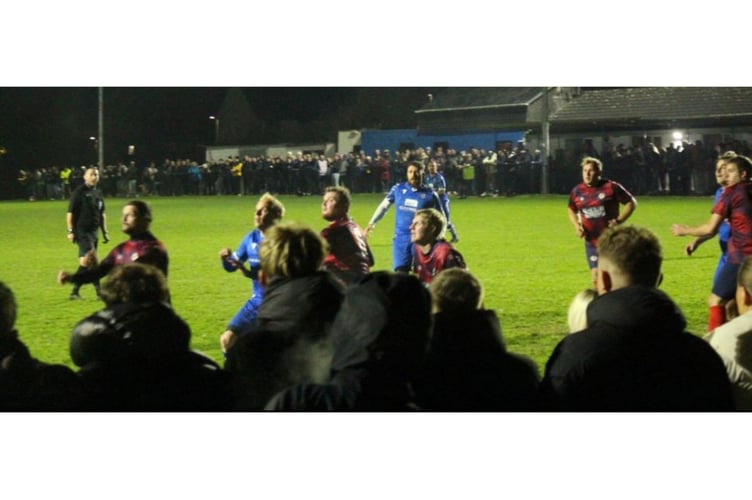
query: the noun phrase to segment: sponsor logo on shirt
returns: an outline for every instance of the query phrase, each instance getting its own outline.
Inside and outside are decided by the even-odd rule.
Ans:
[[[418,204],[418,200],[414,199],[406,199],[404,203],[405,206],[410,207],[417,208]]]
[[[592,207],[582,208],[582,212],[586,219],[593,219],[605,217],[606,213],[605,212],[605,207],[601,206]]]

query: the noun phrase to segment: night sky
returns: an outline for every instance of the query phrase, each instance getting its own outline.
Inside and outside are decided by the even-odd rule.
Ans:
[[[336,129],[341,128],[412,126],[412,111],[421,105],[426,89],[417,88],[293,87],[249,87],[241,90],[255,121],[257,131],[248,143],[336,141]],[[135,145],[139,161],[160,161],[167,157],[189,157],[197,159],[204,145],[213,145],[216,131],[209,115],[221,115],[229,89],[225,87],[105,87],[104,94],[105,163],[123,160],[129,144]],[[66,164],[80,164],[97,162],[95,144],[89,138],[98,135],[98,91],[96,87],[2,87],[0,91],[0,145],[8,151],[0,159],[3,170]],[[281,126],[287,122],[285,130],[295,137],[286,137]],[[296,124],[295,135],[290,132],[290,123]]]

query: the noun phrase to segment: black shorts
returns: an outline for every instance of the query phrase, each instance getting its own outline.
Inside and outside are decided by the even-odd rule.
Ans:
[[[77,232],[75,242],[77,243],[79,251],[79,257],[84,257],[91,249],[96,250],[98,245],[98,241],[97,230],[92,232],[85,232],[81,233]]]

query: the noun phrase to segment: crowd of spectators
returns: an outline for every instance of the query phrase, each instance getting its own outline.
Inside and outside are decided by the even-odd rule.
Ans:
[[[504,144],[497,149],[471,148],[464,150],[424,147],[400,151],[380,150],[337,153],[328,156],[313,152],[290,152],[284,156],[247,156],[200,162],[188,159],[166,159],[160,164],[153,161],[143,164],[133,161],[107,165],[101,171],[100,187],[107,197],[210,195],[257,195],[265,192],[296,195],[321,194],[326,186],[345,186],[353,193],[385,193],[393,183],[404,182],[406,165],[412,161],[434,161],[446,180],[447,191],[461,198],[472,196],[509,196],[542,192],[544,158],[539,150],[529,151],[523,142]],[[652,143],[634,146],[605,143],[599,152],[587,141],[577,150],[556,150],[548,159],[550,193],[567,194],[580,178],[580,159],[585,156],[597,157],[604,163],[604,177],[619,180],[635,194],[709,195],[715,191],[714,170],[715,160],[722,151],[733,150],[746,155],[752,151],[746,141],[736,141],[715,145],[685,142],[680,145],[657,146]],[[86,167],[52,166],[20,171],[18,178],[28,200],[65,199],[81,181]]]

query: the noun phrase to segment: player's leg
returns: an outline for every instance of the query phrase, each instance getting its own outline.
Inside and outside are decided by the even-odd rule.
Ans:
[[[708,325],[708,332],[712,331],[719,326],[726,322],[726,317],[725,304],[735,296],[739,264],[732,264],[727,261],[718,274],[716,280],[713,285],[712,292],[708,299],[709,314]]]
[[[596,246],[591,243],[586,241],[585,244],[585,250],[588,266],[591,271],[591,275],[592,285],[593,289],[598,289],[597,282],[597,276],[598,254]]]
[[[454,243],[458,242],[459,240],[457,232],[450,218],[450,202],[448,196],[444,195],[441,200],[447,220],[447,229],[451,235],[451,242]]]
[[[87,270],[87,255],[90,251],[95,250],[95,243],[96,237],[92,238],[91,232],[84,234],[76,234],[76,242],[78,246],[79,266],[76,272]],[[74,283],[70,296],[70,300],[78,300],[82,298],[79,293],[82,285],[78,283]]]
[[[393,240],[393,268],[395,272],[407,272],[409,273],[412,267],[412,258],[410,237],[408,236],[395,236]]]

